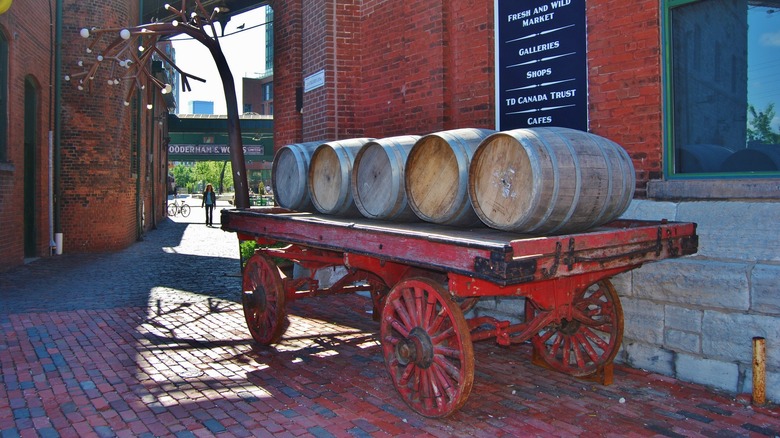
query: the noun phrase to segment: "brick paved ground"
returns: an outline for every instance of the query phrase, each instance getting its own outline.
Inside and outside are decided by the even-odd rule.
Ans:
[[[132,247],[116,254],[68,255],[41,260],[0,275],[0,437],[229,436],[313,436],[317,437],[378,436],[638,436],[776,437],[780,435],[780,407],[753,407],[734,397],[650,373],[616,366],[614,385],[602,387],[532,366],[528,346],[502,348],[488,341],[475,344],[476,376],[471,397],[463,408],[445,420],[426,419],[411,412],[398,397],[386,373],[376,337],[378,326],[369,316],[370,302],[359,296],[313,298],[290,305],[291,324],[282,342],[271,349],[252,345],[237,301],[240,285],[236,236],[200,224],[202,210],[195,208],[187,222],[167,221]]]

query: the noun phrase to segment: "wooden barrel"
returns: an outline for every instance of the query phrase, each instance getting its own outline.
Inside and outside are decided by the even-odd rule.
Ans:
[[[404,170],[409,151],[420,137],[413,135],[400,136],[384,138],[368,142],[360,149],[355,158],[352,179],[352,193],[356,205],[361,214],[367,218],[384,220],[401,221],[415,221],[417,217],[409,206],[405,189]]]
[[[307,183],[309,166],[313,152],[323,142],[305,142],[307,143],[288,144],[278,150],[275,155],[272,166],[272,189],[277,204],[284,208],[299,211],[315,211],[310,196]]]
[[[405,179],[408,202],[415,214],[424,221],[448,225],[468,227],[481,224],[468,199],[468,170],[470,161],[480,142],[495,131],[486,129],[464,128],[428,134],[417,141],[409,153],[405,168]]]
[[[474,154],[469,171],[469,196],[478,215],[487,226],[503,230],[532,234],[560,234],[583,231],[606,223],[620,216],[628,207],[635,189],[635,173],[631,159],[621,146],[600,136],[572,129],[551,127],[547,128],[520,129],[496,133],[485,139]]]
[[[374,140],[373,138],[355,138],[324,143],[318,146],[312,155],[309,171],[308,187],[314,207],[317,211],[326,214],[348,217],[360,215],[351,192],[351,180],[352,170],[356,154],[368,142]]]

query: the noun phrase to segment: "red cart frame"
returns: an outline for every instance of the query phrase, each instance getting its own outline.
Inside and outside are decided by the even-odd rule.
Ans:
[[[485,228],[461,229],[426,223],[402,224],[292,212],[275,207],[245,210],[222,210],[222,230],[236,232],[240,241],[255,240],[259,247],[243,268],[243,308],[248,327],[256,342],[266,345],[278,342],[287,326],[286,302],[309,296],[369,291],[373,299],[375,317],[380,321],[380,339],[387,369],[399,394],[412,409],[425,416],[440,417],[453,413],[465,403],[474,381],[473,341],[493,338],[501,345],[531,341],[533,345],[533,362],[573,376],[593,379],[605,384],[612,382],[612,362],[622,342],[623,316],[619,298],[608,278],[650,262],[694,254],[698,245],[695,223],[618,220],[587,232],[560,236],[534,237]],[[525,296],[525,313],[520,324],[484,316],[465,317],[481,297]],[[347,267],[347,274],[329,287],[321,289],[315,277],[316,271],[337,266]],[[297,278],[279,267],[279,261],[292,261],[310,272]]]

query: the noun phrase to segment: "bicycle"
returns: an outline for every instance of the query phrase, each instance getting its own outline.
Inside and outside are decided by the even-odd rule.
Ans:
[[[168,216],[175,216],[180,213],[184,217],[189,216],[191,210],[190,206],[183,201],[179,204],[174,197],[173,203],[168,205]]]

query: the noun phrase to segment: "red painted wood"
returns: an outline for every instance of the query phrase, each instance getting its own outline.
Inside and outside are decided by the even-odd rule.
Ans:
[[[394,224],[364,219],[343,219],[307,213],[285,213],[277,209],[254,209],[250,210],[224,210],[222,214],[222,229],[237,232],[242,238],[251,237],[264,242],[274,240],[346,254],[362,255],[384,262],[391,262],[464,277],[485,280],[478,288],[457,286],[452,292],[461,296],[528,295],[525,290],[546,289],[549,280],[575,276],[588,283],[638,267],[643,263],[692,254],[697,250],[696,224],[659,221],[616,221],[592,231],[562,236],[530,237],[485,228],[462,229],[423,223]],[[534,286],[506,287],[539,282]],[[382,272],[381,263],[377,263],[378,272]]]

